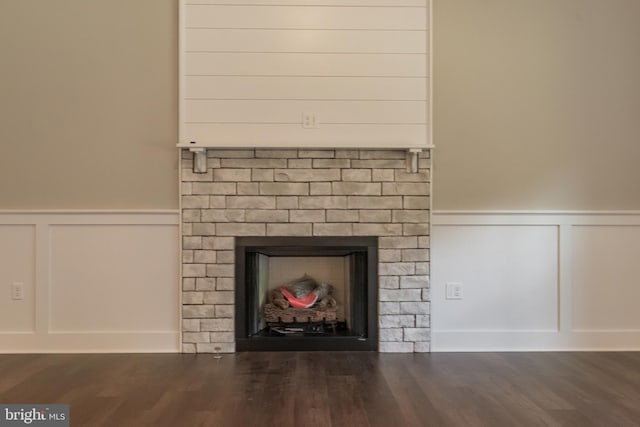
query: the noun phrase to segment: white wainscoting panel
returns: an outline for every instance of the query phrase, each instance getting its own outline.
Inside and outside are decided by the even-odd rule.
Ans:
[[[0,223],[0,333],[35,333],[35,301],[34,297],[35,281],[35,225],[7,225]],[[12,283],[23,283],[24,295],[24,300],[12,300]]]
[[[50,332],[133,331],[139,330],[152,331],[165,331],[175,329],[177,313],[175,309],[177,302],[175,288],[164,286],[169,278],[176,278],[178,273],[175,264],[167,263],[166,254],[154,248],[164,248],[177,254],[179,248],[174,229],[161,225],[55,225],[51,231],[52,258]]]
[[[636,308],[640,297],[640,263],[636,262],[640,249],[640,213],[634,212],[434,212],[432,234],[432,351],[640,350],[640,311]],[[446,282],[463,283],[463,300],[446,299]]]
[[[179,237],[179,215],[178,211],[106,212],[82,211],[67,212],[49,211],[2,211],[0,215],[0,284],[6,291],[0,295],[2,306],[0,334],[0,352],[176,352],[180,350]],[[25,299],[20,301],[11,300],[11,282],[25,282]]]
[[[640,226],[576,226],[573,231],[574,246],[573,253],[573,311],[573,329],[577,331],[640,331]]]
[[[557,331],[557,228],[550,226],[487,226],[481,227],[450,226],[434,228],[433,239],[440,244],[432,257],[433,268],[444,274],[445,282],[458,282],[463,284],[464,298],[460,300],[445,300],[445,286],[435,286],[432,290],[432,296],[435,302],[433,311],[438,313],[438,328],[444,330],[484,331],[489,330],[532,330]]]

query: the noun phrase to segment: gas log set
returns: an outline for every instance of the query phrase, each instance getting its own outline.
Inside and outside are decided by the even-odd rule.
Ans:
[[[304,276],[276,289],[269,291],[268,302],[264,304],[263,311],[264,319],[271,331],[282,335],[301,334],[325,334],[328,328],[335,332],[337,324],[337,301],[332,295],[334,289],[332,285],[324,282],[318,282],[313,278],[305,274]]]

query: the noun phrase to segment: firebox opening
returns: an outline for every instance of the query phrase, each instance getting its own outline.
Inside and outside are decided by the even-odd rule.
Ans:
[[[377,237],[242,237],[236,239],[236,342],[238,351],[281,350],[376,350],[377,343]]]

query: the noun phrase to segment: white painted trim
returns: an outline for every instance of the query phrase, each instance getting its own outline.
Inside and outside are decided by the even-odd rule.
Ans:
[[[433,211],[432,216],[432,225],[554,225],[596,225],[600,226],[607,225],[640,225],[640,211],[518,211]]]
[[[178,2],[178,81],[179,85],[178,96],[179,94],[178,123],[179,127],[178,132],[178,139],[177,144],[179,145],[180,141],[179,140],[185,133],[185,104],[186,104],[184,95],[186,92],[186,87],[184,75],[186,71],[186,1],[182,0]],[[181,174],[179,170],[179,178]]]
[[[174,331],[51,331],[50,306],[51,268],[52,261],[51,232],[58,226],[116,225],[147,226],[180,226],[180,211],[176,209],[165,209],[161,210],[0,210],[0,226],[27,225],[35,227],[35,243],[34,264],[35,274],[35,330],[27,332],[0,331],[0,353],[24,353],[31,352],[42,353],[109,352],[179,352],[181,344],[180,333],[181,327]],[[180,253],[175,253],[177,265],[181,267]],[[180,304],[174,309],[178,312],[182,309]],[[179,234],[175,237],[181,239]]]
[[[427,55],[427,59],[429,62],[428,74],[429,72],[429,94],[427,97],[427,106],[429,114],[428,117],[428,127],[427,134],[428,140],[426,145],[430,149],[434,148],[434,114],[433,110],[434,100],[434,77],[433,60],[434,56],[433,51],[434,46],[433,37],[435,32],[434,27],[433,12],[433,0],[428,0],[428,5],[427,9],[429,14],[428,26],[429,26],[427,33],[429,38],[429,43]]]
[[[184,225],[183,216],[183,178],[182,149],[177,150],[178,162],[178,191],[179,195],[178,199],[179,209],[179,246],[178,262],[179,282],[178,302],[179,304],[179,352],[182,352],[183,346],[183,282],[183,240],[184,233],[183,230]],[[180,2],[181,12],[184,7],[184,2]],[[183,23],[181,20],[181,28],[183,27]],[[183,79],[180,78],[182,84]],[[182,120],[180,123],[182,127]]]
[[[134,353],[174,353],[179,351],[179,334],[175,332],[139,332],[99,332],[40,334],[14,334],[6,333],[0,334],[0,353]]]
[[[558,314],[559,330],[564,333],[570,332],[572,328],[573,308],[573,271],[571,267],[573,256],[573,226],[570,224],[559,224],[557,233],[558,239]]]
[[[50,316],[51,308],[50,299],[50,292],[52,280],[51,273],[52,258],[51,235],[51,226],[41,221],[36,224],[35,248],[36,252],[35,257],[35,281],[34,285],[35,291],[35,301],[36,333],[40,336],[48,334],[51,321]]]
[[[439,216],[500,216],[504,215],[515,216],[600,216],[605,215],[628,216],[640,215],[640,210],[598,210],[594,211],[580,210],[498,210],[434,210],[433,214]]]
[[[158,215],[175,214],[180,211],[177,209],[159,209],[155,210],[151,209],[113,210],[107,210],[109,209],[102,210],[62,209],[58,210],[52,209],[35,210],[7,209],[0,209],[0,215],[10,214],[31,215],[45,215],[58,214],[81,215],[93,215],[97,214],[104,215],[102,214],[115,215]]]
[[[432,211],[432,227],[464,226],[556,226],[558,230],[558,331],[548,330],[446,330],[432,329],[432,347],[432,352],[500,351],[640,351],[640,329],[576,329],[572,327],[573,290],[573,234],[576,227],[614,227],[618,226],[631,227],[640,226],[640,211],[623,210],[619,211]],[[437,251],[437,242],[432,242],[432,251]],[[434,264],[433,269],[439,268]]]
[[[640,351],[640,332],[636,331],[579,332],[566,333],[518,331],[498,332],[458,331],[454,332],[432,331],[432,352],[479,352],[544,351]],[[439,343],[435,347],[433,343]]]
[[[295,142],[287,144],[263,144],[257,147],[255,141],[250,139],[245,142],[241,142],[225,144],[201,142],[196,145],[188,143],[179,143],[175,145],[179,149],[201,149],[205,148],[216,149],[297,149],[302,149],[301,143]],[[335,150],[339,149],[352,150],[391,150],[389,151],[416,149],[430,150],[436,147],[432,145],[417,145],[401,144],[391,147],[390,144],[385,142],[384,145],[377,146],[375,145],[364,146],[356,143],[345,143],[338,146],[333,143],[328,143],[324,145],[305,145],[303,149],[308,150]]]
[[[147,211],[78,211],[0,211],[0,224],[5,225],[43,225],[47,226],[68,225],[178,225],[179,221],[179,210]]]

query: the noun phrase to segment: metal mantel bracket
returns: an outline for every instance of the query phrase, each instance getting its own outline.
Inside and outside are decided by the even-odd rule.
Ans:
[[[418,173],[419,167],[419,154],[424,150],[417,148],[407,149],[406,162],[407,168],[407,172],[412,173]]]
[[[189,150],[194,153],[193,166],[193,173],[207,173],[207,148],[197,147],[199,148],[190,148]]]

